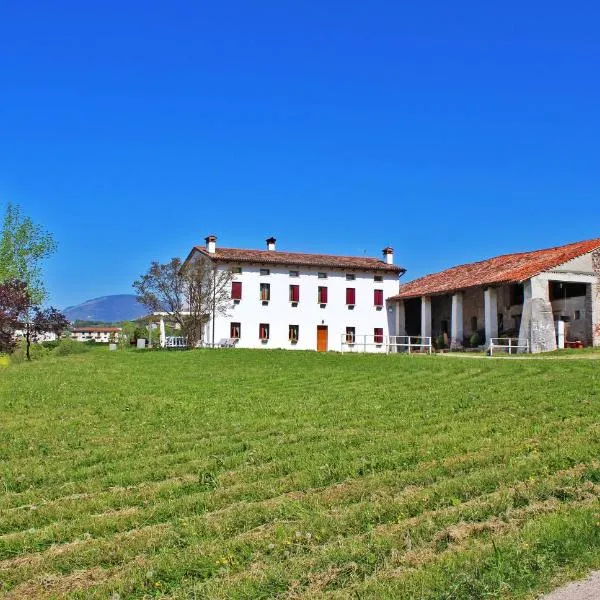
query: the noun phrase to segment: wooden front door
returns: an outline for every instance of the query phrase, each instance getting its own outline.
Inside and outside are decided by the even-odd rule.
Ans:
[[[317,326],[317,351],[322,352],[326,352],[328,348],[328,326]]]

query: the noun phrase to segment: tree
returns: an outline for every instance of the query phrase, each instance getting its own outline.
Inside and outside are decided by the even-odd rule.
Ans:
[[[15,331],[21,327],[31,305],[31,297],[26,283],[16,279],[10,279],[0,283],[0,351],[5,352],[12,352],[16,345]]]
[[[167,312],[170,318],[180,325],[183,332],[188,337],[188,344],[193,346],[202,340],[204,328],[209,321],[219,315],[226,315],[230,299],[229,287],[233,276],[229,270],[217,269],[213,262],[203,256],[183,263],[180,258],[173,258],[167,263],[152,262],[148,271],[132,284],[138,295],[138,300],[154,312]]]
[[[24,282],[29,289],[32,301],[36,304],[41,303],[45,297],[45,292],[41,276],[41,261],[51,255],[56,249],[56,243],[52,235],[36,224],[28,217],[23,216],[19,207],[8,203],[0,233],[0,281],[17,280]]]
[[[54,333],[59,340],[63,332],[68,328],[70,324],[68,320],[62,312],[53,307],[50,307],[46,309],[35,309],[32,325],[33,331],[36,336],[46,332]]]

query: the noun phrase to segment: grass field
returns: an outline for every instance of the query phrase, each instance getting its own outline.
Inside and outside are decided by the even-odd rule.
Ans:
[[[462,360],[445,357],[344,355],[275,351],[112,352],[96,349],[84,354],[15,365],[0,370],[0,598],[367,598],[422,599],[533,598],[541,591],[600,565],[600,360]]]

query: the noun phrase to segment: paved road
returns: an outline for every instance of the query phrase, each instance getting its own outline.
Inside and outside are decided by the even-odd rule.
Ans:
[[[571,583],[541,598],[540,600],[600,600],[600,571],[596,571],[590,575],[587,579],[580,581]]]

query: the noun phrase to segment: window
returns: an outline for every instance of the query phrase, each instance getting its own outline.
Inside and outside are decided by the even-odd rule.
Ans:
[[[384,303],[383,298],[383,290],[379,289],[375,289],[377,290],[374,290],[374,305],[378,307],[382,307]]]
[[[377,344],[383,344],[383,328],[374,328],[374,343]]]
[[[580,310],[576,310],[575,312],[574,310],[574,320],[580,320],[581,318],[581,312]]]
[[[524,288],[522,284],[511,284],[509,290],[509,301],[511,306],[516,305],[520,305],[524,304]]]
[[[240,339],[241,335],[241,323],[237,322],[232,322],[230,325],[230,338]]]
[[[328,299],[327,290],[328,288],[325,286],[319,286],[318,289],[318,303],[324,305],[322,304],[327,304]]]
[[[260,286],[260,297],[261,301],[266,302],[270,301],[270,284],[266,283],[261,283]]]
[[[503,313],[498,313],[497,316],[497,321],[498,331],[499,333],[504,331],[504,317]]]
[[[346,280],[349,281],[354,281],[355,279],[355,274],[346,274]]]
[[[238,300],[238,301],[242,299],[242,282],[233,281],[232,283],[231,296],[233,300]]]
[[[346,327],[346,343],[349,344],[353,344],[355,340],[355,327]]]
[[[383,276],[381,275],[374,275],[374,281],[377,282],[382,282],[383,280]]]
[[[297,325],[289,325],[289,332],[288,334],[290,343],[291,342],[297,342],[299,338],[299,326]]]
[[[298,285],[290,285],[289,288],[289,298],[290,302],[294,303],[298,303],[299,302],[300,290],[300,286]]]
[[[241,274],[242,272],[242,268],[240,267],[232,267],[231,272],[234,274]]]
[[[270,328],[269,324],[261,323],[259,326],[259,338],[263,341],[267,341],[269,338],[269,332]]]
[[[289,271],[289,276],[292,277],[299,277],[299,271]]]
[[[352,306],[355,304],[355,288],[346,288],[346,304]]]
[[[326,272],[318,272],[318,278],[321,279],[326,279],[328,276]]]
[[[262,276],[266,276],[270,275],[270,269],[262,268],[260,270],[260,275]]]
[[[477,317],[472,317],[471,320],[471,329],[473,332],[477,331],[478,321]]]

